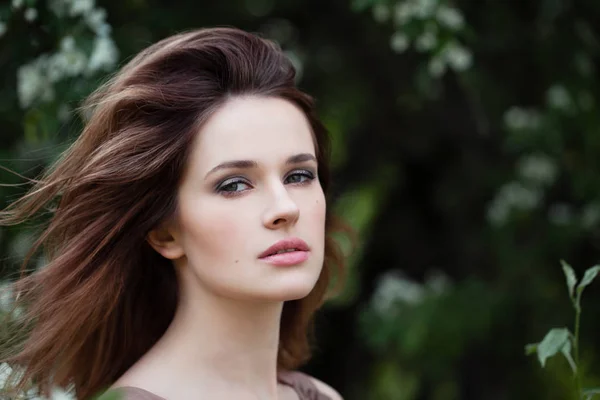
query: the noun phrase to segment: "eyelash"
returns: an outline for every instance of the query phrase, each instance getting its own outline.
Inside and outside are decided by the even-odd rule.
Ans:
[[[224,181],[216,187],[216,192],[226,197],[232,197],[237,196],[249,189],[238,191],[227,191],[223,189],[229,186],[237,184],[244,184],[250,186],[247,180],[240,178],[232,178]],[[308,184],[315,179],[315,174],[308,170],[295,170],[286,176],[286,180],[293,176],[300,176],[306,179],[300,182],[293,182],[289,184],[302,186]]]

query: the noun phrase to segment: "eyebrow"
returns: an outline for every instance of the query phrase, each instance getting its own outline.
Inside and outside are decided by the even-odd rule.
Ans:
[[[211,169],[206,175],[206,177],[220,170],[227,169],[244,169],[257,168],[259,164],[255,161],[251,160],[233,160],[224,162]],[[288,158],[285,162],[286,165],[291,165],[300,163],[308,161],[317,161],[314,155],[307,153],[299,153],[301,154],[294,155]]]

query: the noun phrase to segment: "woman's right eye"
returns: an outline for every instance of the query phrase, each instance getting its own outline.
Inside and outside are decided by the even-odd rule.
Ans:
[[[237,194],[249,189],[250,185],[244,181],[240,179],[228,180],[224,182],[217,188],[217,192],[224,195],[229,196]],[[245,185],[248,188],[244,188]]]

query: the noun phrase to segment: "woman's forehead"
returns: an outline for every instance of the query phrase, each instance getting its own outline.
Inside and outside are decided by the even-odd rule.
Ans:
[[[200,131],[192,153],[192,160],[199,169],[210,169],[221,163],[236,160],[250,160],[262,163],[284,162],[291,156],[301,153],[315,154],[313,135],[307,119],[303,112],[289,101],[272,97],[253,97],[234,98],[230,100],[212,115],[204,125]]]

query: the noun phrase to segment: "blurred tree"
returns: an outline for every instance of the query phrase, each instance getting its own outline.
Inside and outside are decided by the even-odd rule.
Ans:
[[[417,0],[300,1],[234,0],[223,2],[178,1],[176,6],[164,0],[55,0],[51,1],[19,0],[0,5],[0,73],[5,82],[0,93],[0,153],[1,165],[32,177],[54,158],[81,126],[73,112],[79,100],[101,82],[105,74],[146,45],[180,30],[204,26],[231,25],[261,33],[278,41],[299,68],[299,85],[317,98],[321,115],[332,133],[336,182],[333,207],[360,233],[360,245],[350,258],[347,290],[327,305],[318,322],[319,348],[307,369],[339,389],[346,399],[566,399],[570,383],[559,378],[569,366],[559,360],[549,362],[550,372],[541,370],[523,354],[523,344],[538,340],[548,328],[568,321],[569,309],[558,260],[564,257],[582,270],[598,261],[600,208],[600,148],[597,65],[600,47],[599,34],[600,3],[593,0],[541,0],[537,2]],[[1,277],[12,277],[27,246],[32,227],[0,228]],[[595,331],[600,327],[591,307],[582,327],[583,361],[597,378]],[[0,187],[0,196],[6,204],[25,187]],[[13,184],[23,181],[8,173],[0,176],[2,183]],[[590,289],[584,302],[597,303],[599,290]]]

